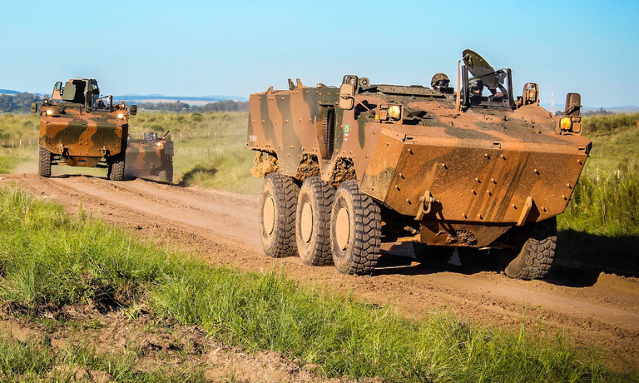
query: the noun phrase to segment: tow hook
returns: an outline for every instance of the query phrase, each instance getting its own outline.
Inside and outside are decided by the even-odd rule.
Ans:
[[[421,221],[424,215],[428,214],[431,212],[432,204],[436,201],[430,192],[431,191],[426,191],[422,197],[420,197],[420,202],[419,209],[415,217],[415,220]]]

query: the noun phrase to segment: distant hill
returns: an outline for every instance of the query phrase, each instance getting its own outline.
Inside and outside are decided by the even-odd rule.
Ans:
[[[22,92],[14,91],[15,90],[0,89],[0,94],[9,94],[7,95],[13,94],[17,94]]]
[[[612,112],[616,114],[625,113],[630,114],[635,113],[639,113],[639,107],[632,105],[624,105],[626,106],[607,107],[603,107],[606,111]],[[597,107],[583,106],[581,109],[582,112],[591,112],[600,111],[601,107]],[[565,108],[565,104],[555,104],[555,111],[563,111]],[[541,103],[540,105],[546,109],[550,111],[550,103]]]
[[[211,102],[232,100],[237,101],[249,101],[246,97],[215,95],[197,97],[183,96],[166,96],[159,94],[140,95],[136,94],[127,94],[119,96],[114,96],[114,99],[128,101],[148,101],[157,102],[157,100],[178,101],[184,102],[188,101],[205,102]]]

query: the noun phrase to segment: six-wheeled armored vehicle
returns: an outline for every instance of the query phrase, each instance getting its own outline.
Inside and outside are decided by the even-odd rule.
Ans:
[[[477,53],[466,49],[457,67],[457,86],[452,88],[447,74],[438,73],[432,77],[431,87],[373,84],[365,77],[346,75],[338,88],[321,84],[311,87],[289,80],[289,89],[251,94],[247,147],[256,152],[254,176],[265,177],[259,205],[260,232],[265,254],[274,257],[299,255],[306,265],[334,264],[341,273],[368,274],[376,267],[382,242],[414,241],[432,246],[503,250],[513,252],[504,272],[511,277],[525,279],[539,278],[546,274],[553,260],[556,240],[556,216],[564,211],[590,151],[591,142],[581,135],[580,95],[568,93],[565,112],[555,117],[539,105],[539,86],[534,83],[526,83],[520,96],[514,94],[511,69],[495,69]]]
[[[111,96],[100,97],[100,90],[96,79],[72,79],[65,83],[57,82],[54,87],[52,97],[43,101],[40,108],[39,153],[39,175],[45,177],[51,176],[51,166],[63,164],[84,167],[108,167],[107,177],[112,180],[122,180],[124,176],[125,156],[127,141],[129,115],[135,115],[138,108],[134,105],[128,108],[124,102],[114,105]],[[31,109],[35,114],[38,110],[38,104],[32,104]]]
[[[164,136],[160,136],[155,132],[144,133],[143,139],[136,140],[129,137],[126,152],[126,162],[125,175],[131,176],[163,182],[173,183],[173,143],[168,136],[168,130]]]

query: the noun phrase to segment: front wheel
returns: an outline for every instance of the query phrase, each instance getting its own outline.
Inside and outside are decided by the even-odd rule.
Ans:
[[[505,274],[512,278],[527,280],[539,279],[547,274],[551,266],[555,252],[557,236],[557,227],[556,218],[554,217],[540,222],[527,224],[521,228],[513,228],[519,231],[517,237],[519,237],[518,243],[523,243],[518,254],[508,265],[505,270]]]
[[[124,178],[125,160],[125,156],[123,152],[119,154],[112,157],[108,160],[108,166],[107,179],[115,181],[122,181]]]
[[[295,223],[296,211],[299,188],[292,178],[285,176],[278,172],[272,172],[265,176],[260,198],[259,212],[260,232],[262,244],[266,255],[273,258],[277,258],[293,256],[297,255],[297,250],[295,228]]]
[[[173,164],[172,157],[167,158],[166,171],[164,182],[171,183],[173,183]]]
[[[331,228],[330,235],[332,246],[333,261],[339,272],[346,274],[364,275],[370,274],[376,265],[380,254],[381,236],[381,214],[380,207],[368,196],[360,192],[356,181],[347,181],[340,184],[335,195],[331,215]]]
[[[51,177],[51,168],[52,164],[53,154],[43,147],[41,145],[39,148],[39,155],[38,172],[39,176],[44,177]]]

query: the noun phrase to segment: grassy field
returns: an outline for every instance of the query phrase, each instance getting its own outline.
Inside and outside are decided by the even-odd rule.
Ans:
[[[636,381],[639,372],[631,371],[621,374],[607,369],[596,351],[584,348],[576,349],[559,334],[548,335],[541,324],[513,333],[465,323],[445,313],[429,315],[426,319],[407,321],[396,314],[392,306],[376,307],[359,302],[351,296],[343,296],[296,283],[275,270],[258,274],[211,267],[184,254],[176,253],[132,240],[129,234],[79,214],[77,218],[68,217],[59,206],[43,202],[15,188],[0,189],[0,306],[10,309],[12,317],[27,318],[39,328],[74,327],[71,320],[55,320],[52,314],[70,305],[83,305],[126,312],[131,325],[137,320],[139,307],[147,307],[159,318],[170,318],[184,325],[196,325],[212,338],[224,343],[245,347],[247,351],[274,350],[303,365],[319,365],[317,372],[326,377],[348,376],[352,379],[377,376],[393,382],[467,382],[490,381],[528,382],[599,382]],[[45,340],[18,341],[5,334],[0,337],[0,378],[12,380],[53,380],[62,371],[75,371],[78,367],[105,372],[119,381],[198,381],[203,377],[176,364],[166,371],[145,372],[139,361],[142,355],[131,349],[96,350],[80,345],[58,348]]]

